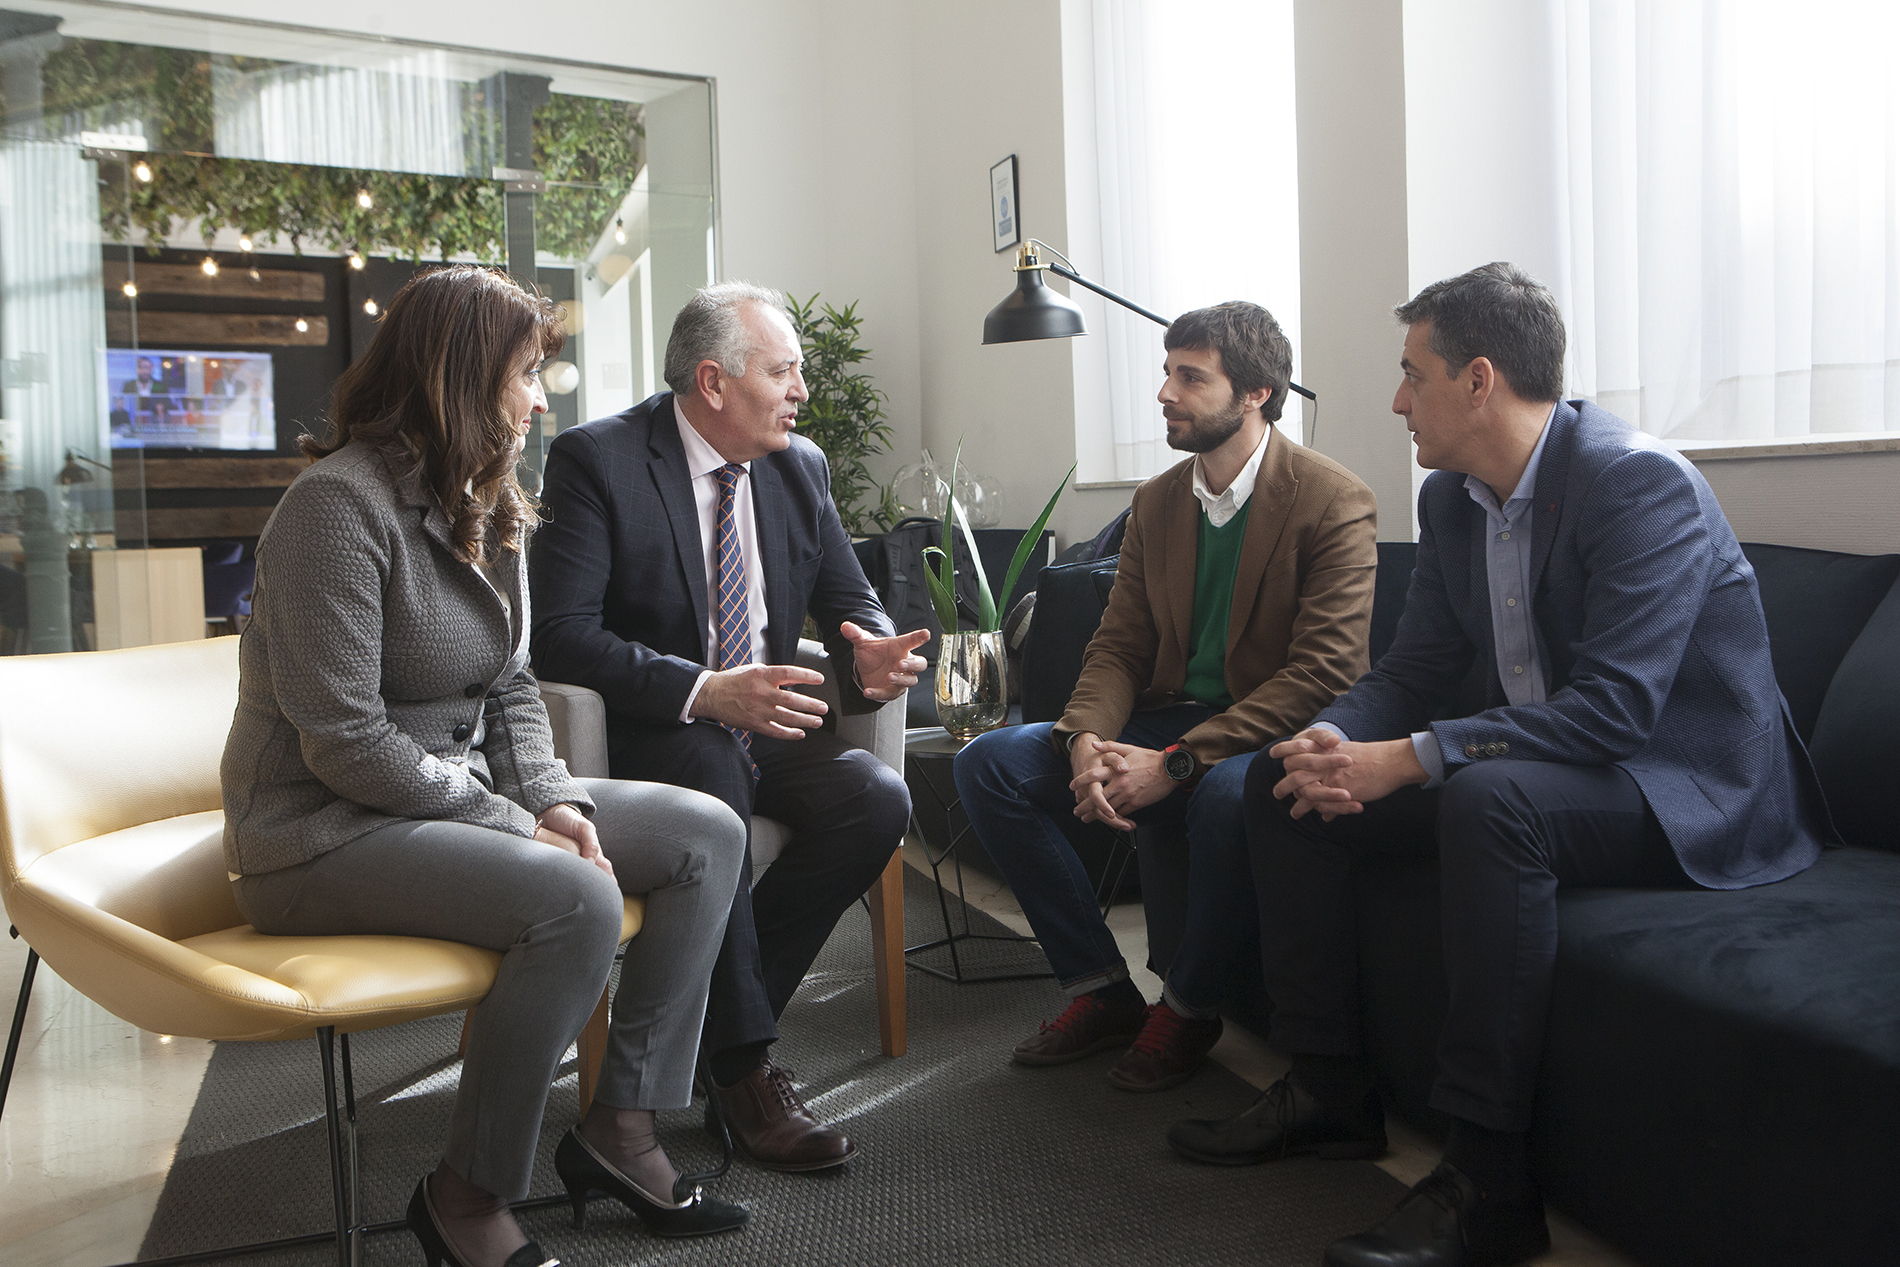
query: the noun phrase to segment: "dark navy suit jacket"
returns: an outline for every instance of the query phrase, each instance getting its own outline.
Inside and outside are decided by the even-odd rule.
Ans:
[[[715,659],[708,639],[708,587],[696,505],[670,392],[662,392],[620,414],[568,429],[549,448],[541,497],[543,520],[530,545],[533,665],[542,678],[586,686],[603,694],[611,723],[675,725],[697,678]],[[845,712],[864,712],[878,706],[855,691],[852,652],[838,628],[847,619],[877,635],[893,630],[858,562],[831,498],[828,464],[817,446],[794,434],[789,448],[751,463],[752,493],[764,570],[767,660],[791,665],[808,609],[818,625],[837,672]]]
[[[1776,683],[1755,576],[1707,482],[1685,458],[1590,403],[1558,404],[1537,476],[1533,511],[1532,610],[1545,655],[1546,702],[1523,706],[1505,705],[1497,677],[1486,561],[1487,519],[1456,472],[1438,471],[1426,479],[1419,501],[1421,539],[1405,608],[1391,650],[1320,717],[1357,741],[1391,740],[1431,726],[1450,777],[1474,761],[1504,759],[1621,766],[1637,781],[1689,877],[1705,887],[1731,889],[1776,881],[1805,869],[1834,837],[1817,782]],[[1442,720],[1475,665],[1495,706],[1452,720]]]

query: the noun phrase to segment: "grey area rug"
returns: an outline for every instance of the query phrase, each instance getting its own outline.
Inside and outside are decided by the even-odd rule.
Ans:
[[[618,1203],[596,1198],[584,1232],[574,1230],[566,1207],[523,1214],[526,1231],[571,1267],[635,1264],[1317,1264],[1328,1241],[1371,1225],[1388,1213],[1403,1187],[1370,1163],[1302,1160],[1236,1169],[1199,1166],[1174,1157],[1162,1137],[1167,1124],[1183,1116],[1224,1116],[1245,1107],[1255,1094],[1244,1082],[1212,1063],[1179,1089],[1147,1096],[1119,1092],[1105,1081],[1108,1053],[1071,1066],[1031,1070],[1008,1062],[1009,1048],[1065,1004],[1052,980],[960,986],[909,973],[909,1054],[892,1060],[879,1054],[867,919],[860,907],[849,911],[783,1018],[777,1051],[816,1113],[850,1131],[862,1151],[847,1168],[810,1175],[769,1174],[741,1160],[712,1190],[752,1211],[746,1230],[698,1240],[657,1241]],[[146,1259],[330,1228],[330,1184],[316,1043],[219,1043],[140,1254]],[[400,1218],[418,1177],[435,1165],[457,1076],[458,1015],[362,1034],[353,1040],[366,1223]],[[561,1191],[551,1164],[555,1142],[577,1115],[577,1082],[571,1058],[550,1096],[534,1186],[536,1196]],[[695,1108],[661,1115],[662,1141],[682,1169],[708,1167],[718,1157]],[[911,942],[940,934],[941,920],[929,878],[909,872],[906,897]],[[364,1264],[420,1264],[416,1241],[405,1231],[364,1238]],[[978,970],[1042,967],[1035,947],[969,942]],[[254,1258],[274,1265],[334,1263],[328,1247]],[[977,931],[1007,931],[975,912]]]

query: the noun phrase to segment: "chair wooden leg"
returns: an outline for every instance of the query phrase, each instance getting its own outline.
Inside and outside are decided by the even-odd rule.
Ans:
[[[603,990],[603,994],[578,1039],[579,1105],[582,1115],[588,1111],[596,1088],[607,1044],[609,1028],[609,990]]]
[[[462,1027],[457,1052],[458,1057],[465,1057],[473,1022],[473,1007],[464,1013],[464,1023]]]
[[[883,1054],[889,1057],[903,1056],[907,1050],[905,945],[903,888],[905,864],[900,850],[894,853],[883,873],[867,894],[871,917],[874,969],[878,1004],[880,1037]]]

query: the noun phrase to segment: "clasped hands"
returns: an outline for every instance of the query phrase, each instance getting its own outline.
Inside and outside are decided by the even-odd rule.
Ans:
[[[1389,795],[1400,787],[1428,782],[1429,775],[1420,763],[1410,738],[1366,743],[1352,742],[1325,728],[1310,728],[1269,748],[1269,756],[1282,760],[1286,774],[1272,789],[1276,798],[1294,797],[1289,816],[1296,818],[1317,811],[1326,822],[1342,814],[1362,813],[1365,805]]]
[[[779,739],[795,740],[820,725],[828,706],[822,701],[789,688],[823,683],[823,674],[800,666],[752,664],[714,672],[707,678],[693,704],[693,716]],[[901,697],[926,667],[926,661],[914,651],[929,639],[929,631],[921,629],[888,637],[876,637],[848,620],[839,629],[852,646],[862,695],[881,704]]]
[[[1074,735],[1069,746],[1074,777],[1069,786],[1076,796],[1075,815],[1084,822],[1101,822],[1122,832],[1134,831],[1136,824],[1127,816],[1170,795],[1180,784],[1166,775],[1162,752],[1106,739],[1085,731]]]
[[[536,821],[534,839],[542,843],[552,845],[592,862],[611,878],[614,874],[612,863],[601,850],[594,824],[572,803],[561,803],[549,808]]]

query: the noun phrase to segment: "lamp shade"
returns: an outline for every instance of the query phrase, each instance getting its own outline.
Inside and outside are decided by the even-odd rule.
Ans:
[[[1025,268],[1018,272],[1017,289],[989,312],[984,321],[983,344],[1079,336],[1087,332],[1081,310],[1066,298],[1045,285],[1041,268]]]

